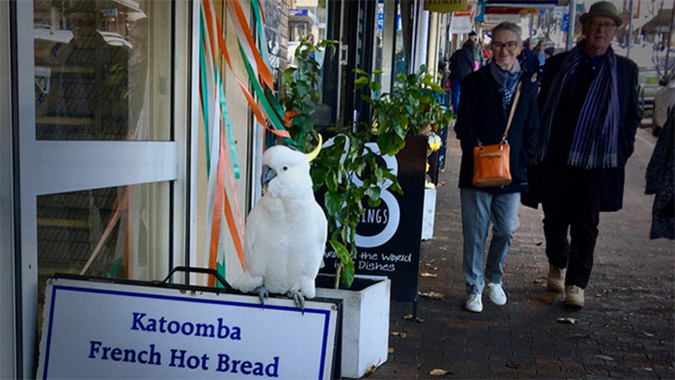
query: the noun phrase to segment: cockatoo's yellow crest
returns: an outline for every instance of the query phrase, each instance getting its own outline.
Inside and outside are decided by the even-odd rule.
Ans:
[[[318,134],[318,143],[316,148],[311,152],[306,155],[308,160],[308,162],[310,162],[317,157],[322,147],[322,135],[320,134]]]

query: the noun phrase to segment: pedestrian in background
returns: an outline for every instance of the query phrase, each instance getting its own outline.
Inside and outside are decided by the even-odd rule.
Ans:
[[[590,279],[596,240],[598,233],[599,211],[618,211],[622,206],[625,164],[633,151],[636,130],[642,117],[637,100],[638,69],[635,63],[614,53],[610,44],[622,22],[614,5],[607,1],[593,3],[588,12],[580,16],[584,38],[569,52],[554,56],[546,62],[539,100],[542,121],[537,148],[537,159],[542,165],[539,178],[530,180],[530,185],[541,183],[541,198],[544,214],[544,229],[549,267],[547,288],[552,291],[565,293],[565,305],[575,307],[584,307],[584,292]]]
[[[469,34],[469,39],[473,42],[474,62],[474,71],[483,66],[484,60],[483,52],[477,35],[475,31],[471,31]]]
[[[462,155],[459,182],[462,213],[463,245],[463,269],[468,297],[465,306],[468,311],[482,312],[482,295],[486,277],[488,298],[496,305],[503,305],[508,301],[502,285],[503,281],[503,265],[511,244],[513,235],[519,226],[518,211],[521,187],[526,180],[525,168],[532,159],[536,143],[536,132],[539,124],[535,92],[528,74],[523,72],[517,59],[521,48],[521,29],[515,23],[505,22],[496,26],[492,32],[491,47],[494,59],[491,63],[466,77],[461,86],[461,99],[455,131],[461,143]],[[510,148],[510,167],[512,182],[508,186],[476,188],[472,183],[474,161],[473,150],[480,143],[487,145],[500,143],[505,132],[510,111],[517,98],[517,104],[507,137]],[[490,221],[493,226],[484,277],[485,247]],[[519,89],[520,96],[515,95]]]
[[[531,50],[531,39],[529,38],[523,41],[522,49],[520,55],[519,53],[518,59],[522,69],[530,74],[536,73],[539,67],[539,62],[536,53]]]
[[[535,52],[537,56],[539,64],[539,68],[542,69],[545,64],[546,59],[546,55],[545,51],[546,47],[546,42],[543,38],[538,41],[538,42],[535,48]]]
[[[474,42],[469,38],[463,45],[461,49],[457,51],[451,56],[450,63],[450,76],[452,88],[452,97],[453,111],[457,114],[460,98],[461,89],[460,85],[461,81],[474,70]]]

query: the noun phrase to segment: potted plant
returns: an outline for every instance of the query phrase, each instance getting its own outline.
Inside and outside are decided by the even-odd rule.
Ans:
[[[430,132],[448,118],[436,101],[435,93],[444,93],[427,74],[414,74],[407,76],[399,76],[400,85],[394,87],[391,94],[384,94],[379,99],[363,98],[372,108],[371,122],[358,125],[336,126],[330,130],[333,137],[325,144],[317,157],[312,161],[311,174],[315,187],[323,192],[323,205],[329,224],[329,243],[338,261],[332,289],[317,287],[317,296],[343,299],[345,305],[342,329],[342,377],[360,377],[373,367],[384,363],[387,358],[389,325],[390,280],[386,277],[370,278],[364,277],[356,278],[353,258],[357,256],[356,228],[365,211],[364,201],[371,207],[378,206],[384,182],[390,183],[388,190],[401,193],[401,188],[396,177],[381,159],[382,155],[395,155],[404,147],[406,135]],[[336,41],[323,41],[316,46],[302,41],[296,52],[297,67],[288,68],[282,75],[282,103],[288,112],[294,115],[289,131],[298,148],[308,152],[320,141],[311,116],[319,99],[319,64],[313,59],[314,53],[323,48],[334,48]],[[357,69],[356,89],[367,87],[372,92],[380,91],[380,86],[368,73]],[[375,142],[378,149],[372,149]],[[341,282],[343,289],[337,289]]]

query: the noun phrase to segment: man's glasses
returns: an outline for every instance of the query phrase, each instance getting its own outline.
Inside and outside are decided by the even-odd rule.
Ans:
[[[499,50],[500,49],[505,48],[509,51],[513,51],[514,50],[518,47],[519,43],[516,41],[509,41],[504,43],[496,41],[492,41],[491,43],[491,47],[495,50]]]
[[[589,21],[589,24],[592,29],[602,29],[600,28],[607,29],[611,29],[617,26],[614,22],[605,22],[593,21]]]

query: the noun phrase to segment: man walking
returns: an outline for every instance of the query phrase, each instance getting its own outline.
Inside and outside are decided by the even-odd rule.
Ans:
[[[598,233],[599,211],[618,211],[622,206],[625,164],[633,149],[636,130],[642,117],[637,101],[638,67],[631,60],[615,55],[610,44],[622,22],[615,6],[606,0],[592,4],[587,13],[580,16],[584,38],[571,51],[550,58],[545,67],[538,104],[542,112],[541,127],[537,149],[537,159],[541,164],[541,197],[544,213],[544,230],[546,241],[546,253],[549,261],[548,290],[565,293],[565,306],[584,307],[584,292],[590,277],[596,240]]]

